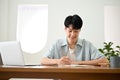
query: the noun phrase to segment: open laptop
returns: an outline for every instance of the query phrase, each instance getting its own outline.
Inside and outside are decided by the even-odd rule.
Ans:
[[[0,55],[0,65],[3,65],[1,56],[1,52]]]
[[[0,42],[0,51],[3,65],[30,65],[28,66],[32,65],[31,66],[33,65],[34,66],[39,64],[25,64],[23,53],[20,45],[20,42],[16,41],[7,41],[5,42]]]

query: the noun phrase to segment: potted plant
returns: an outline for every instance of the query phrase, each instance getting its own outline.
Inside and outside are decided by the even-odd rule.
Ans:
[[[112,47],[113,43],[111,42],[106,43],[108,42],[104,42],[104,48],[97,49],[99,50],[99,51],[105,55],[110,62],[111,67],[120,67],[120,46],[115,46],[115,48]]]

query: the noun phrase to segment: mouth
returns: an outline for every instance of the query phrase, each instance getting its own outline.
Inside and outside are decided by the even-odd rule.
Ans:
[[[72,42],[76,42],[76,38],[70,38],[71,43]]]
[[[76,37],[72,37],[69,39],[73,40],[77,38]]]

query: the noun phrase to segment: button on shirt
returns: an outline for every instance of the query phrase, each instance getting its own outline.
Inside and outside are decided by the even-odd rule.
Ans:
[[[92,43],[89,43],[91,42],[84,40],[86,39],[79,39],[78,37],[78,40],[76,44],[75,51],[75,57],[76,59],[74,60],[79,61],[92,60],[100,58],[105,57],[104,54],[100,53],[97,48],[92,45]],[[57,40],[49,50],[47,53],[45,53],[43,57],[46,57],[52,59],[59,59],[64,56],[68,56],[67,55],[69,51],[68,43],[67,42],[66,38],[61,39]]]

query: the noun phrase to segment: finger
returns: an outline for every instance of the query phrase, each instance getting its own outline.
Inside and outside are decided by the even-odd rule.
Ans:
[[[67,64],[71,64],[72,61],[69,59],[65,59],[64,58],[63,63]]]

